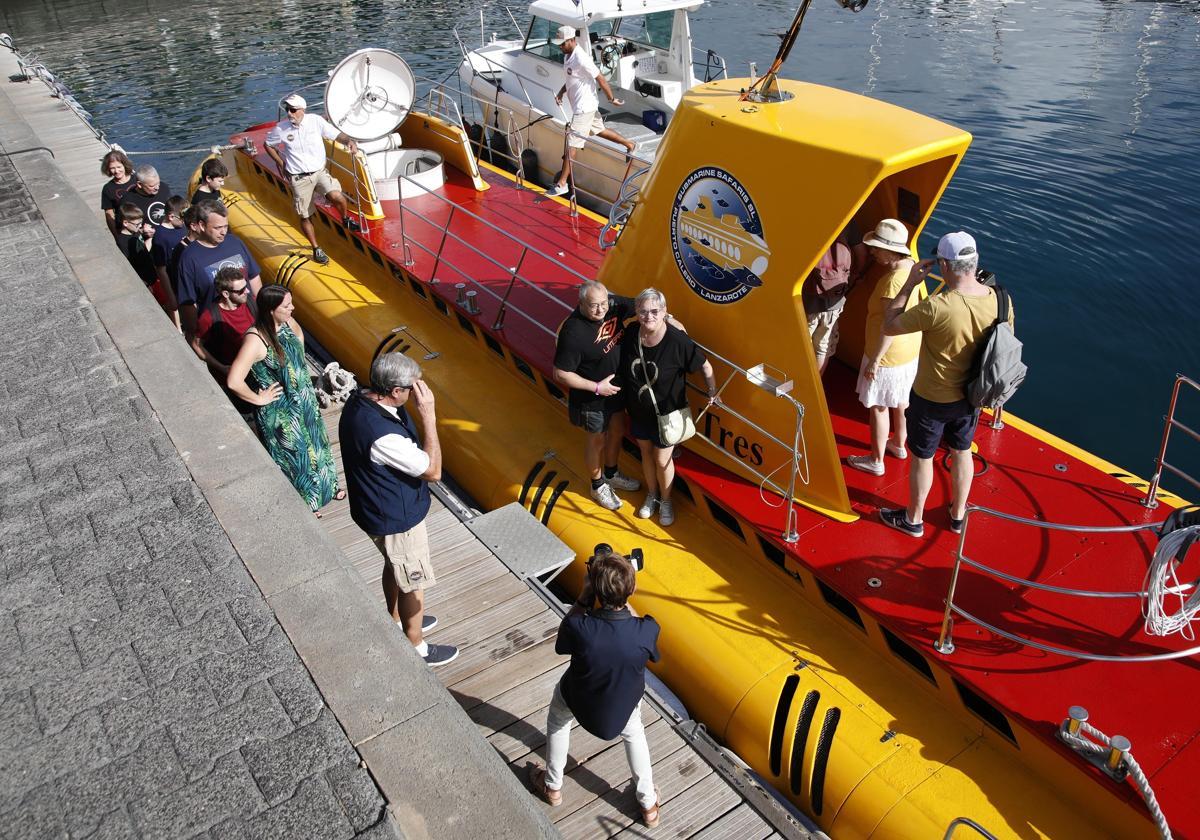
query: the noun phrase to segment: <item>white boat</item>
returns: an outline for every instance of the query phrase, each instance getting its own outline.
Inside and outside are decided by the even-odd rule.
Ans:
[[[568,103],[556,104],[555,95],[564,86],[563,52],[550,41],[561,25],[576,27],[580,44],[588,50],[623,106],[614,106],[602,101],[601,114],[607,126],[637,144],[630,161],[622,146],[593,136],[576,155],[572,176],[580,202],[605,208],[617,200],[621,184],[634,165],[647,165],[653,161],[665,127],[688,88],[728,75],[724,60],[711,51],[698,50],[692,43],[689,14],[700,7],[704,0],[536,0],[529,7],[530,20],[521,39],[492,40],[473,50],[464,49],[459,78],[483,107],[484,124],[490,136],[503,138],[512,162],[524,177],[547,186],[561,170],[567,124],[571,116]],[[533,170],[532,156],[520,154],[531,149],[536,153],[536,174]]]

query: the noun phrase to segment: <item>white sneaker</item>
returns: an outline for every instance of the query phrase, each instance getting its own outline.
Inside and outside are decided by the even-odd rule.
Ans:
[[[886,444],[886,452],[899,460],[905,460],[907,457],[907,452],[905,447],[899,445],[890,439]]]
[[[619,471],[611,477],[605,479],[610,486],[617,490],[628,491],[635,491],[640,489],[641,483],[637,479],[624,475]]]
[[[673,524],[675,518],[673,508],[673,502],[670,500],[663,500],[659,502],[659,510],[660,524],[665,527]]]
[[[565,184],[558,184],[556,183],[546,190],[545,195],[553,197],[565,195],[568,191],[568,186]]]
[[[653,493],[648,493],[643,502],[636,512],[637,517],[643,519],[650,519],[659,503],[657,495]]]
[[[885,473],[885,465],[881,462],[876,462],[871,456],[848,456],[847,461],[848,465],[853,468],[877,476],[883,476]]]
[[[621,501],[610,486],[605,483],[596,488],[593,488],[590,492],[591,497],[602,507],[608,510],[615,511],[619,509],[622,505]]]

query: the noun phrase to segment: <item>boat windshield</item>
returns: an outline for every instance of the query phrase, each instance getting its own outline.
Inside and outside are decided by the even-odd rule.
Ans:
[[[675,11],[662,11],[646,14],[630,15],[625,17],[602,21],[594,24],[590,27],[594,37],[614,35],[647,47],[666,51],[670,49]]]
[[[560,64],[564,62],[564,56],[559,47],[551,43],[550,40],[558,30],[560,24],[547,19],[534,16],[531,21],[524,47],[525,51],[532,53],[542,58]]]

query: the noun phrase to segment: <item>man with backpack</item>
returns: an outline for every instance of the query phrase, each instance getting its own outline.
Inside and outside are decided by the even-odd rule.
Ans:
[[[1019,344],[1010,336],[1014,313],[1006,291],[986,285],[977,278],[978,254],[975,239],[961,230],[941,237],[935,258],[915,263],[906,282],[884,313],[885,335],[922,334],[916,377],[906,415],[908,427],[908,448],[913,456],[909,477],[909,497],[907,509],[880,508],[882,522],[912,537],[923,537],[923,512],[933,478],[933,458],[943,438],[951,452],[952,495],[948,513],[951,530],[960,533],[974,470],[970,449],[978,422],[980,405],[995,406],[994,398],[981,402],[967,399],[979,377],[980,351],[1001,328],[996,324],[1002,303],[1007,310],[1005,334],[1016,346],[1018,371],[987,372],[991,378],[1006,379],[1001,399],[1006,399],[1024,376],[1024,366],[1019,363]],[[923,282],[937,264],[946,288],[905,312],[905,307],[914,288]]]

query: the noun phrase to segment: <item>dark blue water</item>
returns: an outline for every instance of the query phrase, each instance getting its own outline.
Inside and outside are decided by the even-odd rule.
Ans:
[[[1141,475],[1150,474],[1174,373],[1200,377],[1200,344],[1197,340],[1200,290],[1200,2],[1115,2],[1111,0],[875,0],[858,16],[817,0],[784,74],[863,93],[931,115],[971,131],[976,141],[930,223],[921,252],[943,231],[964,228],[979,239],[984,264],[1013,292],[1030,374],[1010,410]],[[367,45],[394,48],[421,74],[439,79],[451,72],[459,54],[452,27],[470,47],[480,42],[479,4],[378,0],[247,0],[203,3],[3,0],[0,27],[61,75],[109,135],[130,150],[198,147],[223,142],[232,132],[272,117],[280,95],[318,79],[350,51]],[[714,1],[693,15],[696,45],[713,48],[729,60],[732,75],[746,75],[750,59],[766,68],[795,9],[788,3]],[[185,182],[195,156],[151,158],[173,185]],[[510,36],[513,28],[501,5],[486,3],[484,31]],[[1178,459],[1200,474],[1200,445],[1177,434]],[[1200,398],[1183,406],[1200,428]]]

